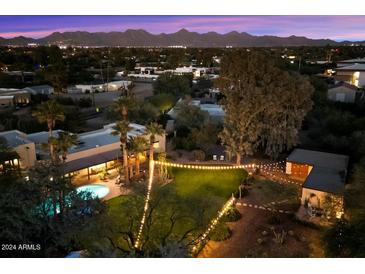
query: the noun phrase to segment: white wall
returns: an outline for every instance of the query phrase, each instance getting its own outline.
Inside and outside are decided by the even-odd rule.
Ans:
[[[22,168],[26,168],[30,167],[34,165],[36,161],[36,155],[35,144],[33,143],[30,143],[26,144],[20,145],[13,149],[18,153],[18,154],[20,157],[20,167]]]

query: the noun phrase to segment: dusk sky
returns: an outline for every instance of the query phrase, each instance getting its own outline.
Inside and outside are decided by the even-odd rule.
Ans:
[[[37,38],[46,36],[56,31],[62,32],[69,31],[81,31],[98,32],[121,31],[129,29],[144,29],[152,33],[170,33],[175,32],[182,28],[201,33],[212,31],[220,33],[226,33],[232,31],[247,32],[254,35],[265,35],[288,36],[292,35],[305,36],[311,38],[327,38],[337,40],[365,40],[365,16],[0,16],[0,37],[9,38],[22,35],[24,36]]]

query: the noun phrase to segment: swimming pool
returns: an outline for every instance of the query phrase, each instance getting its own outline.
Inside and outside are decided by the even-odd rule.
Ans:
[[[90,192],[92,197],[94,198],[98,198],[100,199],[104,197],[109,193],[109,189],[107,186],[99,184],[88,184],[90,185],[86,185],[79,187],[76,189],[77,193],[84,192]]]

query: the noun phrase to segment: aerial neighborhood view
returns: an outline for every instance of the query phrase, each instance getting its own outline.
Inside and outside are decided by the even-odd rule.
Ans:
[[[365,37],[352,37],[325,32],[306,31],[300,25],[340,25],[351,28],[346,19],[364,26],[365,16],[342,17],[290,16],[72,16],[0,16],[0,227],[1,257],[102,258],[289,258],[365,257]],[[265,25],[265,32],[256,32],[248,26],[237,27],[240,21]],[[283,32],[268,31],[277,21]],[[289,20],[296,21],[291,29]],[[26,29],[30,19],[33,26]]]

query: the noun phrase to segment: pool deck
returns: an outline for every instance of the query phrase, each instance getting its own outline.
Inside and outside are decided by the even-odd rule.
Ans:
[[[117,184],[117,171],[115,170],[111,170],[113,171],[109,171],[108,179],[106,180],[102,180],[96,175],[90,177],[90,181],[87,177],[77,178],[75,178],[75,185],[80,186],[86,185],[89,184],[95,184],[104,185],[108,187],[109,189],[109,193],[101,200],[108,200],[121,195],[126,195],[130,193],[129,189]]]

